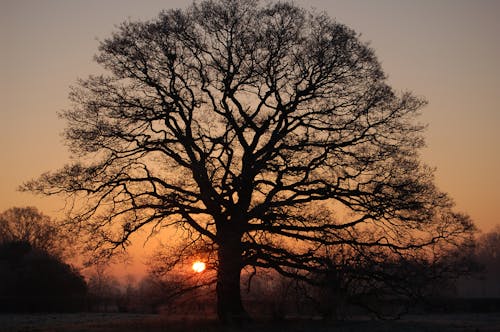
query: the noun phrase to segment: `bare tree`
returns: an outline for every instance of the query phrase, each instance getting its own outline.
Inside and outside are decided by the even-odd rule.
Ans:
[[[242,268],[248,265],[274,269],[286,274],[287,269],[309,270],[322,267],[315,258],[321,246],[344,243],[360,246],[380,246],[396,251],[420,247],[461,233],[469,224],[435,222],[435,214],[452,207],[449,198],[435,188],[431,169],[420,163],[417,150],[424,145],[422,134],[424,127],[414,120],[425,101],[406,92],[397,93],[389,86],[373,51],[349,28],[334,21],[325,14],[310,12],[284,2],[261,6],[254,0],[215,0],[196,3],[184,10],[167,10],[149,22],[124,22],[113,35],[101,43],[96,59],[109,73],[79,81],[69,96],[75,106],[61,114],[68,124],[64,137],[72,153],[81,160],[25,184],[23,189],[48,194],[60,194],[89,199],[86,208],[74,214],[73,225],[88,231],[91,245],[108,254],[130,242],[130,236],[140,229],[149,227],[153,234],[162,227],[175,226],[212,245],[217,252],[217,290],[219,318],[224,321],[247,319],[240,297],[240,277]],[[325,215],[304,215],[304,208],[314,209],[319,202],[326,206]],[[371,229],[373,236],[367,239],[357,237],[360,229]]]
[[[486,296],[500,298],[500,285],[498,281],[500,280],[500,225],[496,225],[491,231],[480,235],[477,241],[478,245],[476,249],[475,256],[476,261],[480,264],[482,268],[476,276],[476,280],[469,280],[469,286],[473,287],[474,292],[476,296],[481,297]]]
[[[70,311],[81,310],[84,306],[84,299],[86,292],[86,283],[78,270],[72,266],[65,263],[64,259],[71,255],[72,251],[69,245],[69,238],[67,234],[61,231],[56,222],[33,207],[14,207],[0,213],[0,299],[1,297],[0,311]]]
[[[327,247],[327,253],[324,257],[325,270],[316,274],[319,291],[318,297],[321,311],[326,318],[343,319],[349,312],[349,307],[357,306],[364,309],[380,318],[392,318],[400,316],[416,305],[423,304],[443,298],[448,299],[454,295],[456,290],[456,282],[459,277],[471,275],[477,271],[477,264],[474,263],[473,256],[474,245],[472,232],[467,232],[458,242],[442,241],[421,247],[394,251],[384,247],[370,247],[346,245]],[[466,215],[454,214],[451,218],[468,219]]]
[[[13,207],[0,213],[0,243],[17,242],[27,243],[35,249],[41,250],[57,257],[61,258],[64,253],[69,254],[67,239],[67,234],[62,233],[56,222],[44,214],[34,207]]]

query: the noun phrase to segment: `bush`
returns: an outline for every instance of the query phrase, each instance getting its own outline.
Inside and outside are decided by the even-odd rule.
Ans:
[[[14,242],[7,242],[0,244],[0,312],[22,312],[75,311],[84,309],[87,288],[85,281],[78,271],[58,258],[42,250],[32,248],[28,242],[18,241]]]

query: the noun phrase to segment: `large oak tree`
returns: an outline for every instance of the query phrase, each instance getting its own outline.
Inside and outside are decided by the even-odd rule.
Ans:
[[[284,2],[261,6],[255,0],[215,0],[198,2],[183,10],[166,10],[152,21],[123,23],[112,36],[101,43],[95,59],[107,72],[80,81],[70,94],[73,106],[61,114],[67,122],[65,141],[78,161],[25,184],[24,189],[49,194],[63,194],[88,199],[86,208],[73,216],[73,225],[88,231],[90,244],[107,253],[129,242],[131,235],[141,228],[152,227],[153,231],[169,226],[178,226],[194,239],[210,244],[217,252],[217,289],[219,318],[225,321],[246,318],[240,294],[240,273],[245,266],[272,268],[286,275],[301,276],[300,272],[322,268],[318,258],[324,246],[346,244],[355,247],[383,247],[395,252],[414,249],[458,236],[471,225],[452,218],[443,218],[452,205],[448,197],[435,188],[431,170],[419,161],[418,150],[423,146],[422,127],[415,118],[425,101],[406,92],[396,92],[390,87],[372,49],[352,30],[321,13],[310,12]],[[368,231],[371,236],[357,236]]]

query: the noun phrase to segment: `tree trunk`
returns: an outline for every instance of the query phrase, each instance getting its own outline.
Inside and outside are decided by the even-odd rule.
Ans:
[[[240,278],[242,267],[242,257],[241,240],[239,236],[229,238],[226,236],[223,242],[219,244],[218,254],[219,264],[216,289],[217,297],[217,312],[219,320],[223,323],[228,324],[237,324],[247,322],[251,319],[244,308],[241,300],[240,283]]]

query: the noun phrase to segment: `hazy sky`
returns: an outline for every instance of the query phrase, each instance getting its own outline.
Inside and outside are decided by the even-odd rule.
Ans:
[[[343,1],[311,0],[294,2],[300,5],[326,11],[340,22],[347,24],[361,34],[362,39],[370,42],[389,77],[390,84],[398,90],[409,90],[429,101],[420,120],[430,125],[426,135],[428,146],[421,155],[426,163],[437,168],[436,177],[438,185],[455,199],[458,210],[469,213],[481,229],[488,230],[500,222],[500,20],[500,1],[420,0],[357,0]],[[69,87],[79,77],[84,77],[99,70],[92,58],[97,49],[98,41],[110,35],[116,25],[128,18],[137,19],[153,18],[162,8],[185,7],[187,1],[125,0],[0,0],[0,140],[1,152],[0,175],[0,211],[13,206],[35,205],[47,214],[55,216],[64,203],[59,199],[42,198],[15,191],[19,184],[42,173],[62,166],[70,158],[59,136],[65,123],[58,119],[56,112],[69,106],[67,98]]]

